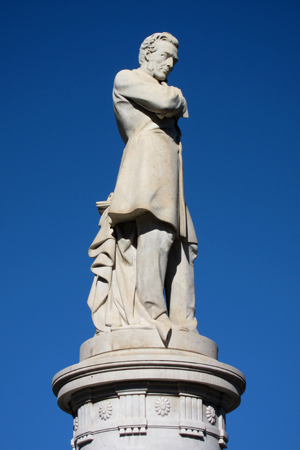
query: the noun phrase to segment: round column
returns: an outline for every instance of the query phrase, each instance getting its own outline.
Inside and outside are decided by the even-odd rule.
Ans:
[[[53,390],[58,399],[60,408],[73,416],[74,420],[73,448],[77,450],[122,449],[152,450],[160,445],[166,450],[182,449],[218,450],[227,446],[228,437],[226,431],[226,414],[235,409],[240,403],[240,398],[245,388],[245,378],[241,372],[230,366],[217,361],[217,347],[214,342],[196,333],[189,333],[182,331],[173,331],[172,336],[167,348],[162,343],[155,330],[132,329],[117,329],[111,332],[98,335],[84,343],[81,348],[80,362],[59,372],[53,379]]]

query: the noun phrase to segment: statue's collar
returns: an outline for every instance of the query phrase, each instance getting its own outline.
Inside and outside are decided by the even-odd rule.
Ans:
[[[145,79],[146,79],[151,82],[161,84],[161,82],[159,81],[151,75],[143,70],[142,68],[137,68],[139,69],[134,69],[139,75]],[[167,83],[167,79],[164,83],[166,84]]]

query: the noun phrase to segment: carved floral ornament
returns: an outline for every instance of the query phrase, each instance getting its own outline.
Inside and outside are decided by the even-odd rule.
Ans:
[[[101,420],[105,420],[109,419],[112,414],[112,406],[110,402],[108,401],[104,401],[100,403],[99,410],[99,415],[101,419]]]
[[[206,409],[206,415],[209,422],[213,425],[216,423],[217,415],[215,410],[212,406],[208,406]]]
[[[158,415],[163,416],[168,415],[170,411],[171,407],[170,403],[168,399],[164,397],[160,397],[160,398],[156,400],[155,405],[155,411],[156,411]]]

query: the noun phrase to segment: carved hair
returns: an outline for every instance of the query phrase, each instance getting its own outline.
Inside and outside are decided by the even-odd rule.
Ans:
[[[154,53],[157,49],[157,45],[159,41],[167,41],[173,44],[176,48],[180,47],[177,39],[169,33],[168,32],[164,32],[162,33],[156,33],[146,38],[141,45],[139,53],[139,62],[140,66],[142,65],[146,58],[146,53],[149,52]]]

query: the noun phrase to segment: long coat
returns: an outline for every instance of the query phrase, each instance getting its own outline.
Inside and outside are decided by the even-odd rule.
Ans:
[[[118,73],[115,79],[113,93],[114,109],[118,127],[122,138],[126,146],[124,150],[113,198],[108,213],[114,225],[121,222],[128,222],[144,212],[149,211],[160,220],[171,224],[180,236],[191,242],[197,242],[193,225],[184,200],[182,163],[181,154],[180,131],[177,124],[179,117],[188,117],[186,101],[179,89],[160,82],[139,68],[133,71],[125,70]]]

